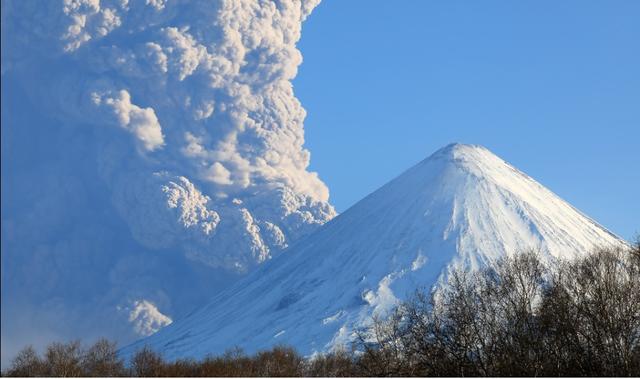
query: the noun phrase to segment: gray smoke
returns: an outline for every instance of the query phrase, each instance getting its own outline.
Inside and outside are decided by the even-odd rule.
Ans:
[[[43,330],[62,319],[75,328],[57,325],[55,335],[92,334],[78,330],[109,332],[123,327],[110,325],[113,314],[131,329],[149,330],[169,322],[179,308],[192,307],[215,292],[335,216],[327,188],[315,172],[308,172],[310,153],[303,147],[305,111],[295,97],[291,83],[303,58],[295,45],[300,37],[302,23],[319,1],[313,0],[251,1],[247,0],[189,1],[66,0],[62,1],[8,0],[2,2],[2,57],[3,99],[2,140],[3,361],[9,344],[26,342],[15,328],[8,334],[20,313],[31,313]],[[124,341],[132,336],[122,331]]]

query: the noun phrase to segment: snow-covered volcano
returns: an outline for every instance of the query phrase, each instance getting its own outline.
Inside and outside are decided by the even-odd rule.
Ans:
[[[351,208],[227,291],[215,297],[205,306],[148,338],[124,349],[125,356],[142,345],[148,345],[164,354],[167,358],[194,357],[220,353],[233,346],[239,346],[250,352],[277,344],[291,344],[307,355],[349,342],[354,328],[368,322],[372,314],[388,309],[417,288],[433,285],[452,268],[459,266],[475,268],[494,262],[500,255],[517,253],[527,249],[538,249],[547,261],[584,253],[596,246],[621,244],[621,240],[532,179],[480,146],[453,144],[438,151],[364,199]]]

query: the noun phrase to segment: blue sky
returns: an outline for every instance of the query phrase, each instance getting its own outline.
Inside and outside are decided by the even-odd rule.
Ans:
[[[306,21],[299,47],[305,59],[294,82],[295,92],[307,110],[306,145],[312,152],[312,166],[331,189],[331,200],[340,212],[445,144],[456,141],[484,145],[620,236],[629,239],[640,232],[640,26],[640,1],[347,1],[325,0]]]

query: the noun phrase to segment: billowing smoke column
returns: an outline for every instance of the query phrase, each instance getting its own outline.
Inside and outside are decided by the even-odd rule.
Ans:
[[[148,331],[171,321],[160,312],[177,313],[176,308],[188,308],[279,252],[336,215],[328,200],[328,189],[315,173],[307,171],[310,153],[304,149],[303,122],[306,113],[294,95],[291,82],[303,57],[294,45],[300,37],[301,23],[317,4],[317,0],[242,1],[83,0],[43,1],[2,1],[2,95],[3,349],[9,344],[5,326],[18,330],[13,319],[22,310],[45,316],[49,310],[69,323],[80,317],[95,325],[94,313],[109,320],[109,312],[125,312],[132,329]],[[109,331],[117,327],[99,324],[99,331]],[[84,273],[68,276],[69,266]],[[35,278],[23,267],[34,266]],[[51,333],[66,336],[65,330]]]

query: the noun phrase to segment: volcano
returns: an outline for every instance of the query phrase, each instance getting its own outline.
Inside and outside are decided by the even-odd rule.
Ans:
[[[359,202],[226,291],[216,296],[207,304],[149,337],[123,349],[125,356],[146,344],[170,359],[220,354],[235,345],[250,353],[279,344],[291,345],[306,355],[346,345],[354,338],[354,330],[370,322],[372,315],[385,313],[419,288],[427,288],[444,283],[450,271],[459,268],[474,270],[494,264],[500,257],[533,249],[538,251],[545,262],[552,264],[559,259],[571,259],[598,247],[621,245],[623,241],[531,178],[481,146],[454,144],[444,147]]]

